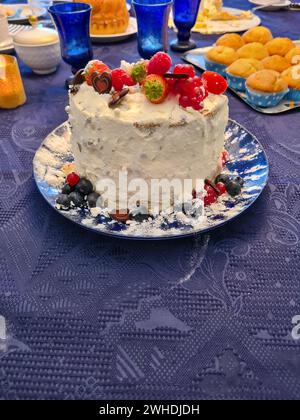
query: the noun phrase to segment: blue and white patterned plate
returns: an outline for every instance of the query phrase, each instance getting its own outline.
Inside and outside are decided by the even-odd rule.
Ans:
[[[286,96],[277,106],[262,107],[249,100],[249,98],[245,92],[235,89],[229,85],[229,89],[252,108],[261,113],[268,114],[279,114],[287,112],[296,109],[300,109],[300,101],[291,100]],[[212,47],[206,47],[189,51],[183,55],[183,59],[187,62],[193,65],[203,71],[207,70],[205,56],[206,52]],[[296,46],[300,45],[299,41],[295,41]]]
[[[87,210],[73,210],[69,212],[58,210],[54,203],[59,192],[55,185],[60,178],[64,176],[61,170],[64,164],[73,163],[73,157],[70,146],[70,134],[67,122],[54,130],[45,140],[36,154],[33,162],[35,179],[39,190],[48,203],[57,211],[65,217],[75,223],[94,232],[120,238],[147,240],[155,240],[181,238],[203,233],[216,228],[222,226],[240,215],[254,203],[260,195],[267,184],[269,169],[269,163],[262,146],[255,136],[250,133],[235,121],[230,120],[227,128],[225,146],[230,155],[230,159],[226,166],[226,171],[242,177],[245,182],[242,194],[236,198],[230,198],[227,194],[221,201],[205,210],[205,216],[200,225],[188,223],[176,218],[176,214],[169,219],[162,222],[160,218],[134,226],[122,224],[102,215],[93,218]]]

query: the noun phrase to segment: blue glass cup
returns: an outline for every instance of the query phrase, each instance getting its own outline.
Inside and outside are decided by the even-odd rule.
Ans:
[[[196,43],[190,40],[191,30],[195,24],[197,19],[198,14],[201,0],[175,0],[173,8],[173,17],[175,25],[178,30],[177,40],[171,44],[172,51],[181,52],[187,51],[191,49],[196,48]]]
[[[89,61],[93,59],[93,53],[90,35],[90,30],[91,6],[83,3],[62,3],[51,6],[48,10],[54,22],[59,34],[62,56],[63,60],[68,64],[71,65],[73,74],[74,74],[80,69],[84,68]]]
[[[155,54],[160,51],[168,51],[168,22],[172,4],[173,4],[173,0],[133,0],[132,5],[133,3],[136,14],[138,26],[138,51],[142,58],[149,59]]]

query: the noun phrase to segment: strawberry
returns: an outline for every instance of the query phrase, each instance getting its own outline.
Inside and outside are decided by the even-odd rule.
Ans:
[[[89,86],[93,86],[92,77],[93,73],[97,73],[101,74],[105,72],[106,71],[110,72],[110,70],[108,66],[101,61],[99,60],[91,60],[86,66],[84,70],[84,74],[85,78],[86,81]]]
[[[214,94],[218,95],[222,94],[226,91],[228,87],[228,83],[224,77],[217,73],[211,71],[207,71],[203,73],[202,78],[202,79],[206,85],[208,92]]]
[[[152,74],[147,76],[144,83],[143,84],[143,90],[145,94],[145,95],[149,101],[155,104],[159,104],[163,102],[166,98],[168,96],[169,90],[167,81],[161,76],[156,74]]]
[[[147,75],[147,73],[148,61],[140,61],[134,65],[131,72],[131,76],[133,80],[137,83],[141,83],[146,79]]]
[[[170,69],[172,65],[172,60],[170,56],[164,52],[158,52],[153,56],[149,62],[148,67],[148,74],[157,74],[161,75],[168,72]]]

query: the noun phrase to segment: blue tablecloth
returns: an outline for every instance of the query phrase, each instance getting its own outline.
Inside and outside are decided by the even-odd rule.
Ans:
[[[300,116],[299,111],[278,116],[266,116],[253,111],[229,93],[231,117],[241,123],[258,137],[267,151],[271,167],[270,183],[260,200],[244,215],[225,227],[197,239],[154,243],[148,243],[111,239],[89,233],[70,223],[51,209],[37,191],[32,175],[32,159],[43,138],[67,118],[64,110],[68,98],[63,83],[69,73],[68,65],[62,64],[56,74],[38,78],[27,68],[21,67],[28,100],[25,106],[13,111],[0,111],[0,314],[6,318],[8,334],[7,347],[0,343],[0,398],[5,399],[257,399],[298,399],[300,395],[300,343],[292,338],[292,318],[300,312],[300,272],[299,268],[300,212]],[[300,13],[282,11],[260,13],[264,24],[268,25],[276,35],[287,35],[295,39],[300,38]],[[136,39],[117,45],[95,47],[95,56],[111,66],[117,66],[122,58],[132,61],[137,60]],[[209,45],[215,38],[196,35],[199,45]],[[248,2],[231,0],[227,4],[249,8]],[[180,61],[179,56],[173,55],[174,61]]]

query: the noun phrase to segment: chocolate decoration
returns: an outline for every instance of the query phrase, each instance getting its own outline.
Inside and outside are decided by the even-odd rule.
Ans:
[[[119,222],[126,223],[130,218],[129,210],[128,209],[126,213],[126,210],[116,210],[116,212],[115,213],[111,213],[109,214],[112,219]]]
[[[84,69],[80,69],[82,70],[78,70],[75,75],[72,82],[74,86],[75,85],[80,85],[84,83],[86,81],[84,73]]]
[[[128,88],[124,88],[122,91],[118,92],[114,92],[112,95],[111,99],[109,103],[109,107],[113,107],[120,103],[125,96],[129,93],[129,89]]]
[[[72,85],[70,88],[70,93],[74,95],[79,91],[79,86],[85,82],[84,69],[80,69],[82,70],[78,70],[74,77],[72,81]]]
[[[94,90],[100,94],[105,94],[110,93],[110,92],[112,88],[112,77],[110,73],[108,72],[104,72],[100,74],[99,72],[94,72],[92,75],[92,82]]]
[[[164,74],[163,73],[163,77],[167,79],[187,79],[191,77],[187,74],[168,73]]]

